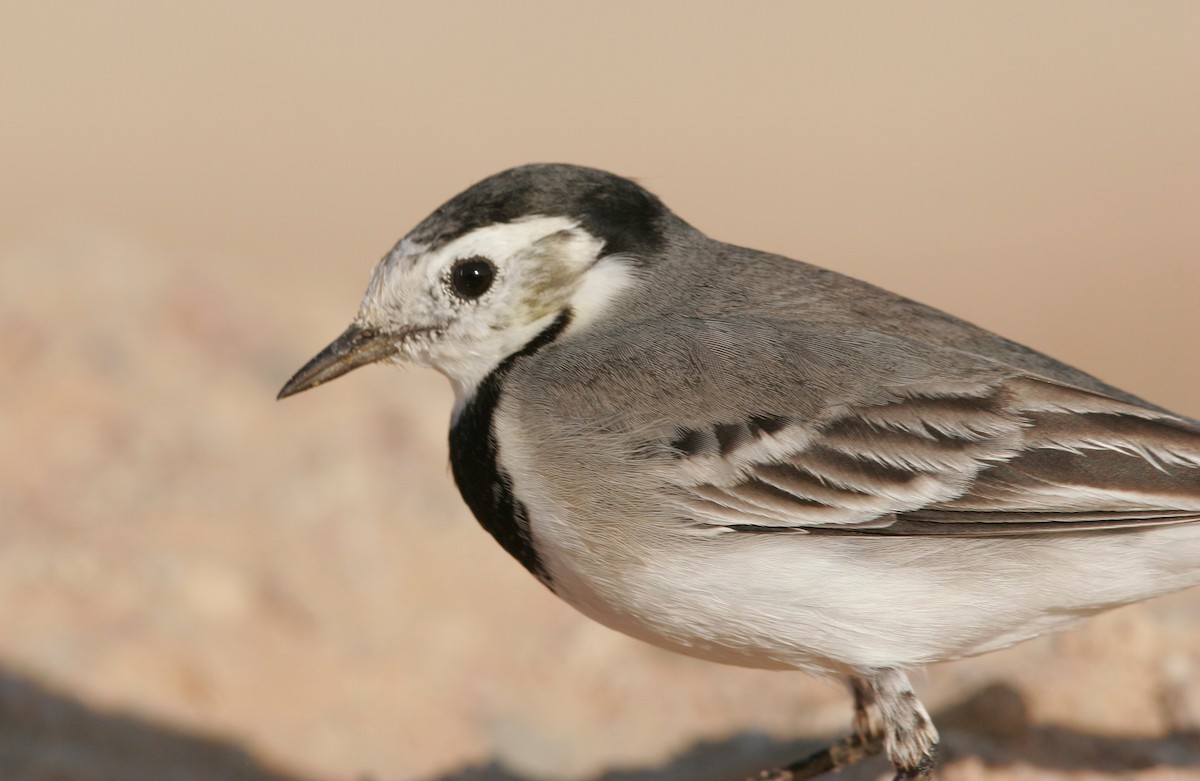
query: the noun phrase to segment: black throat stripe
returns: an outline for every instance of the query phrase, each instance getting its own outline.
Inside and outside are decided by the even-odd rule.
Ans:
[[[451,428],[449,439],[452,470],[455,481],[464,500],[481,525],[498,541],[501,546],[546,586],[553,589],[551,578],[533,544],[526,507],[513,495],[511,477],[500,468],[493,419],[501,397],[503,381],[517,361],[532,355],[555,340],[570,322],[570,310],[564,310],[553,322],[521,350],[505,359],[481,382]]]

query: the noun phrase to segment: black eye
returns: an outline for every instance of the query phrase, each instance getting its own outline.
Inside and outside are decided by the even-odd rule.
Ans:
[[[490,261],[482,257],[476,256],[457,261],[451,269],[450,278],[452,289],[459,296],[465,299],[474,299],[483,295],[492,285],[495,275],[495,267]]]

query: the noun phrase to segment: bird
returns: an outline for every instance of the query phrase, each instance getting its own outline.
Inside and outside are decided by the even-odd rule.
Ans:
[[[805,672],[844,680],[855,703],[851,734],[824,751],[762,774],[761,779],[797,779],[883,751],[900,781],[932,778],[938,733],[907,676],[926,665],[990,652],[1068,626],[1098,612],[1200,583],[1200,422],[1165,410],[1073,367],[932,307],[809,263],[713,240],[678,216],[640,183],[602,170],[567,164],[529,164],[486,177],[434,210],[378,261],[351,325],[286,382],[279,399],[307,390],[367,364],[386,362],[431,367],[446,376],[455,392],[449,434],[451,473],[466,505],[503,548],[557,596],[600,624],[667,649],[724,664]]]

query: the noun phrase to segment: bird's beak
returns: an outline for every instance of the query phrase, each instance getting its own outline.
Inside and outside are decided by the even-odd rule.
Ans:
[[[388,358],[398,352],[395,336],[352,324],[341,335],[307,363],[291,377],[279,392],[277,399],[282,399],[334,379],[359,367]]]

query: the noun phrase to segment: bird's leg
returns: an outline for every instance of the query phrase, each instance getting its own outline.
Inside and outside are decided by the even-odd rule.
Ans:
[[[916,695],[905,673],[894,669],[882,669],[853,678],[851,684],[856,696],[855,728],[861,735],[864,731],[882,737],[883,748],[896,769],[895,781],[927,781],[932,778],[938,735],[930,717]]]
[[[856,734],[864,741],[882,741],[885,726],[875,691],[866,680],[858,677],[852,677],[848,680],[854,699],[854,710],[853,727]]]
[[[750,781],[807,781],[828,772],[842,769],[885,750],[897,772],[894,781],[929,781],[932,777],[938,735],[931,719],[917,697],[904,673],[894,669],[883,669],[852,677],[848,680],[855,699],[854,734],[802,759],[780,768],[762,772]]]

